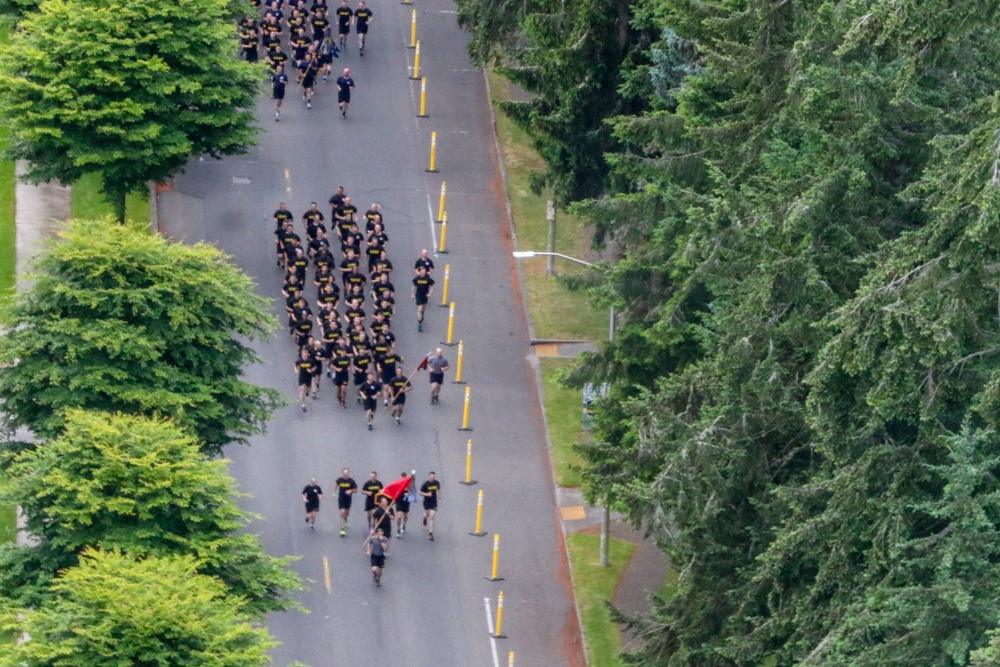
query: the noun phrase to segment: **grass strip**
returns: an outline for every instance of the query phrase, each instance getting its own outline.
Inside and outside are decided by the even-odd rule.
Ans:
[[[105,200],[101,190],[101,173],[94,172],[86,175],[79,179],[72,187],[71,200],[71,217],[79,219],[97,219],[114,214],[112,206]],[[146,222],[150,221],[150,208],[148,197],[144,194],[129,194],[126,199],[126,219]]]
[[[571,359],[543,358],[540,360],[546,419],[552,445],[551,456],[557,484],[562,487],[579,487],[583,483],[580,470],[585,461],[575,448],[586,435],[581,426],[582,404],[582,396],[579,390],[566,388],[557,381],[561,371],[573,367],[575,361]]]
[[[546,275],[546,258],[521,260],[528,306],[536,336],[541,339],[603,340],[607,334],[607,310],[592,305],[585,294],[571,291],[554,278]],[[529,135],[498,110],[497,115],[497,128],[507,179],[507,188],[520,250],[543,251],[547,250],[548,226],[546,219],[546,198],[532,193],[529,183],[531,173],[544,170],[544,162],[532,147]],[[589,235],[583,220],[560,211],[557,215],[555,251],[585,260],[589,257]],[[504,79],[490,72],[490,86],[494,101],[509,99],[509,85]],[[584,267],[556,258],[556,273],[564,275],[584,271]]]
[[[589,665],[604,667],[617,667],[624,665],[619,656],[622,650],[621,635],[617,625],[613,623],[606,603],[613,598],[618,581],[637,547],[634,543],[611,538],[609,549],[610,567],[601,567],[599,563],[599,551],[600,535],[577,533],[567,536],[567,545],[572,565],[572,577],[587,644]]]

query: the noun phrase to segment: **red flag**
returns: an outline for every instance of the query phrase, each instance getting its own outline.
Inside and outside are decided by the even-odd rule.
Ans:
[[[416,368],[417,371],[424,370],[428,369],[428,365],[430,353],[428,353],[418,365]]]
[[[412,480],[412,476],[406,476],[408,477],[403,477],[387,485],[380,491],[378,495],[388,497],[392,503],[408,488]]]

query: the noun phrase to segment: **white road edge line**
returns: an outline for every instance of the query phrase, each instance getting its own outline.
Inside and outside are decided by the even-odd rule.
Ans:
[[[484,603],[488,626],[488,633],[492,636],[493,628],[494,630],[490,602],[490,598],[484,597]],[[492,652],[494,667],[500,667],[496,643],[496,639],[491,636],[490,639]]]
[[[432,242],[432,251],[435,256],[438,256],[438,244],[436,239],[435,222],[431,192],[426,193],[428,212]]]

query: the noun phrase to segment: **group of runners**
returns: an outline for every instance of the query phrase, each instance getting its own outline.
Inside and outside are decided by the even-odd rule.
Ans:
[[[333,60],[346,51],[348,38],[352,28],[357,32],[359,53],[363,57],[369,27],[375,16],[362,0],[353,10],[345,0],[331,13],[336,21],[339,40],[335,39],[327,0],[312,0],[311,6],[307,7],[307,0],[288,0],[286,8],[285,0],[264,0],[262,15],[244,17],[239,24],[242,57],[251,62],[258,62],[262,48],[269,66],[273,98],[275,102],[275,120],[279,121],[289,79],[286,66],[294,71],[307,109],[311,109],[317,77],[326,82],[332,71]],[[349,68],[345,68],[336,81],[338,89],[338,106],[342,116],[346,117],[354,84]],[[254,0],[254,6],[260,7],[260,0]]]
[[[427,530],[428,539],[433,541],[435,519],[441,497],[441,484],[432,470],[417,491],[412,479],[413,473],[402,472],[399,483],[404,489],[393,498],[382,491],[387,487],[379,480],[377,471],[371,471],[368,479],[360,487],[351,476],[351,471],[345,467],[336,482],[341,537],[346,537],[354,495],[359,492],[365,497],[366,529],[365,552],[369,557],[375,585],[381,585],[381,578],[394,529],[397,537],[401,537],[406,533],[411,504],[422,498],[423,512],[422,524]],[[305,506],[305,521],[311,530],[315,530],[315,524],[324,492],[314,477],[303,489],[302,495]]]
[[[392,328],[397,302],[393,262],[389,259],[387,226],[379,204],[373,203],[362,215],[341,186],[329,199],[329,219],[314,201],[300,217],[302,236],[296,231],[296,218],[283,202],[274,213],[277,266],[285,271],[283,287],[289,334],[294,337],[298,351],[294,366],[301,412],[308,412],[307,398],[318,399],[324,372],[336,387],[337,404],[347,409],[352,382],[371,431],[380,399],[399,426],[412,381],[405,373]],[[317,77],[326,82],[331,75],[333,59],[346,49],[352,26],[357,31],[359,54],[364,55],[366,36],[374,15],[362,1],[353,10],[345,0],[331,13],[326,0],[290,0],[250,0],[263,14],[240,22],[242,57],[257,62],[262,47],[269,66],[277,122],[289,80],[286,68],[296,73],[306,108],[310,108]],[[346,467],[336,482],[341,537],[346,537],[354,494],[363,494],[366,527],[365,552],[370,560],[373,582],[379,586],[393,532],[400,538],[406,533],[411,504],[421,499],[428,540],[434,540],[434,525],[442,488],[433,470],[417,490],[410,473],[403,472],[394,487],[405,486],[405,492],[387,496],[375,470],[360,487]],[[422,331],[426,308],[434,289],[434,263],[425,248],[414,263],[409,295],[416,303],[418,332]],[[440,347],[422,360],[416,368],[430,371],[430,403],[437,403],[448,365]],[[302,489],[306,524],[314,531],[323,491],[314,478]],[[339,110],[345,119],[354,83],[347,67],[337,80]],[[332,16],[336,17],[338,40],[334,38]]]
[[[307,412],[307,398],[318,399],[324,369],[336,388],[337,403],[346,409],[352,379],[358,402],[363,404],[368,429],[372,431],[379,399],[390,409],[390,415],[400,426],[407,394],[413,387],[403,368],[404,359],[396,350],[396,337],[391,327],[396,311],[397,290],[392,281],[394,266],[388,255],[389,240],[380,206],[376,202],[363,214],[364,234],[359,226],[358,210],[340,186],[329,200],[332,231],[329,237],[325,216],[314,201],[301,217],[305,240],[295,231],[294,216],[283,201],[275,212],[276,265],[285,270],[283,293],[289,334],[295,337],[298,352],[294,366],[298,381],[298,394],[301,412]],[[425,248],[415,262],[410,292],[417,305],[417,331],[422,331],[426,305],[432,293],[434,263]],[[448,363],[439,348],[418,365],[431,373],[431,402],[436,404]],[[307,296],[310,266],[315,289],[314,310]],[[340,261],[334,255],[335,245],[339,251]]]

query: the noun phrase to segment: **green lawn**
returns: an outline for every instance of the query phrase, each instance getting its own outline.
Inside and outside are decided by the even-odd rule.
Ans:
[[[610,566],[604,569],[599,563],[599,535],[593,534],[576,533],[567,536],[567,545],[572,565],[572,577],[587,644],[589,664],[596,667],[617,667],[624,665],[618,656],[622,649],[621,635],[618,627],[612,621],[606,603],[613,599],[615,588],[620,577],[636,549],[636,544],[612,538],[609,550]]]
[[[529,309],[536,336],[542,339],[565,339],[604,340],[607,334],[607,311],[593,306],[584,294],[569,291],[554,278],[546,275],[546,258],[521,260]],[[546,251],[549,228],[546,219],[546,198],[532,194],[529,185],[529,175],[543,168],[542,158],[532,149],[529,135],[497,110],[497,127],[507,178],[507,185],[519,247],[523,250]],[[555,251],[585,260],[589,259],[589,235],[580,219],[559,210],[557,218]],[[508,85],[504,79],[490,72],[490,85],[494,100],[506,99]],[[567,274],[582,271],[584,267],[556,258],[556,273]]]
[[[572,367],[575,363],[573,359],[543,358],[540,360],[546,418],[552,445],[551,456],[557,484],[562,487],[580,487],[582,480],[579,469],[584,463],[582,456],[575,449],[575,445],[580,444],[585,434],[581,426],[582,400],[581,392],[577,389],[569,389],[560,385],[557,378],[561,370]]]
[[[71,214],[73,218],[88,219],[95,219],[114,214],[111,206],[103,197],[101,190],[101,177],[99,173],[91,173],[78,180],[73,186],[71,196]],[[146,222],[150,220],[150,210],[148,197],[143,194],[134,194],[128,196],[126,200],[126,219]]]

